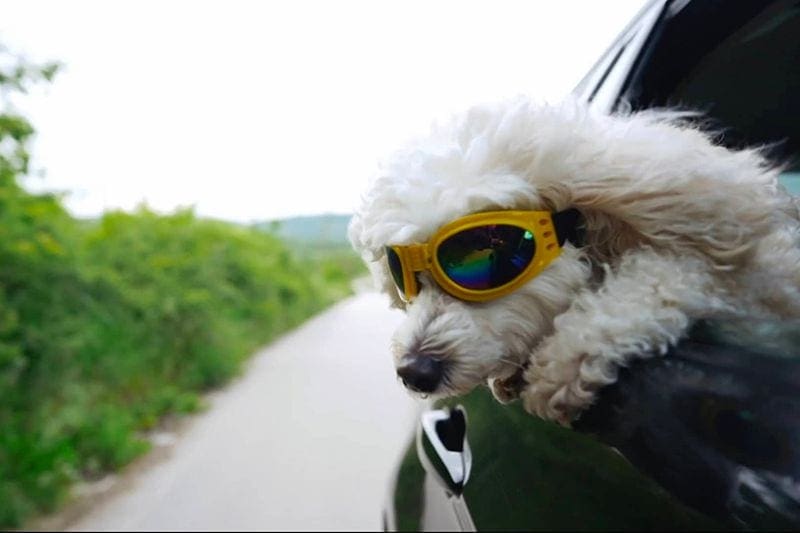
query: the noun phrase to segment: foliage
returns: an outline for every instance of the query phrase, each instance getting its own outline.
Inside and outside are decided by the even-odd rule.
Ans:
[[[18,180],[28,172],[28,144],[35,130],[26,119],[10,110],[0,112],[0,527],[16,527],[34,513],[52,509],[66,497],[69,485],[77,480],[96,477],[127,463],[149,447],[142,435],[166,414],[191,411],[199,407],[198,393],[221,384],[239,371],[242,360],[260,345],[350,292],[350,276],[357,271],[352,254],[341,250],[293,252],[276,235],[219,221],[199,219],[188,209],[163,217],[143,207],[134,213],[112,212],[95,221],[79,221],[68,215],[57,196],[25,192]],[[53,77],[55,66],[38,67],[23,63],[0,70],[0,91],[24,90],[31,81]]]

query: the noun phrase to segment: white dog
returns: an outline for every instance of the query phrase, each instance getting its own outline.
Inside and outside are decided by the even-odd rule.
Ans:
[[[410,390],[437,396],[463,394],[487,380],[498,399],[505,402],[519,395],[528,412],[568,425],[592,402],[598,388],[615,381],[618,368],[634,358],[664,354],[698,318],[757,314],[785,319],[800,317],[800,205],[776,182],[780,170],[769,164],[758,150],[733,151],[714,144],[712,137],[690,126],[684,114],[654,111],[613,116],[594,114],[577,104],[542,106],[521,98],[474,108],[391,157],[373,181],[349,227],[350,240],[368,264],[378,284],[408,316],[391,343],[398,373]],[[427,243],[444,226],[470,214],[511,210],[559,212],[574,207],[581,216],[571,220],[560,254],[531,279],[496,298],[474,301],[447,290],[428,256],[427,263],[394,265],[400,284],[418,283],[410,303],[400,299],[385,247]]]

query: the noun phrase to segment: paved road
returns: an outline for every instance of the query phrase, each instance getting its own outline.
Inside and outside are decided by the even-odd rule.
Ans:
[[[386,299],[369,291],[345,300],[257,354],[244,377],[224,392],[213,395],[211,408],[190,424],[168,448],[167,457],[123,475],[113,495],[69,526],[69,530],[174,530],[178,529],[297,530],[301,529],[370,530],[380,529],[380,514],[392,469],[410,431],[418,405],[410,399],[395,379],[388,351],[388,337],[401,317],[400,312],[388,310]]]

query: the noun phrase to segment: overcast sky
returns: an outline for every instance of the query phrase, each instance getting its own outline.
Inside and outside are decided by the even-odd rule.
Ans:
[[[0,18],[0,43],[35,60],[59,60],[66,65],[51,87],[38,90],[20,102],[39,132],[34,147],[34,165],[44,176],[27,179],[28,188],[66,191],[66,206],[77,216],[95,216],[110,208],[132,209],[142,201],[161,212],[192,204],[199,215],[244,222],[302,214],[352,212],[379,159],[413,135],[424,133],[433,120],[477,103],[522,94],[554,102],[567,94],[645,1],[539,0],[355,2],[335,1],[69,1],[3,0]]]

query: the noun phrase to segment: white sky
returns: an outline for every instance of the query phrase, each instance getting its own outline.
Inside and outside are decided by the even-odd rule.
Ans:
[[[433,120],[476,103],[525,93],[552,102],[567,94],[643,4],[645,0],[540,0],[355,2],[351,1],[74,1],[3,0],[0,6],[0,42],[34,60],[59,60],[66,65],[51,87],[35,91],[20,102],[38,130],[33,163],[44,175],[27,179],[28,188],[66,191],[66,206],[77,216],[95,216],[110,208],[132,209],[142,201],[162,212],[193,204],[199,215],[243,222],[323,212],[351,213],[379,159],[413,135],[425,133]]]

